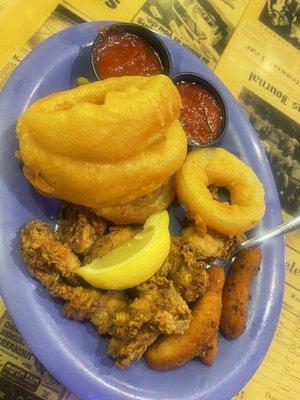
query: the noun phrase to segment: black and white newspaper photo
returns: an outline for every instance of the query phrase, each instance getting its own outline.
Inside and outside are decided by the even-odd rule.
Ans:
[[[243,88],[239,97],[240,103],[246,113],[259,136],[267,154],[277,186],[281,202],[282,207],[287,213],[295,216],[299,213],[300,199],[300,132],[299,125],[280,111],[258,96],[246,88]]]
[[[233,29],[229,24],[227,24],[218,12],[211,4],[208,0],[147,0],[139,12],[134,18],[134,22],[156,30],[171,37],[187,47],[203,60],[208,65],[213,68],[224,50],[231,36]]]
[[[267,0],[265,5],[260,15],[259,20],[265,25],[277,34],[284,40],[293,46],[298,49],[300,48],[300,0]]]

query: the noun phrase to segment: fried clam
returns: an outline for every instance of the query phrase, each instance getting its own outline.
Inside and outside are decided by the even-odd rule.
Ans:
[[[227,257],[231,249],[236,245],[240,243],[245,239],[244,235],[236,237],[231,236],[231,237],[209,229],[203,230],[197,229],[196,225],[193,223],[183,229],[180,236],[182,240],[190,244],[197,256],[201,259],[214,258],[218,258],[222,259]]]
[[[68,243],[74,253],[83,256],[89,254],[94,243],[98,238],[103,236],[107,229],[107,224],[104,219],[96,215],[89,209],[85,207],[63,202],[61,206],[58,222],[58,228],[56,232],[56,236],[61,243]]]
[[[47,224],[38,220],[27,223],[21,232],[21,252],[29,273],[39,281],[49,292],[54,297],[61,298],[64,302],[63,313],[66,317],[81,320],[88,319],[94,324],[100,334],[111,334],[108,351],[110,356],[114,358],[117,366],[123,368],[138,360],[160,334],[181,333],[188,328],[191,318],[191,311],[174,286],[172,281],[163,276],[155,276],[135,288],[134,292],[129,297],[125,291],[101,291],[84,284],[78,278],[75,273],[81,262],[68,245],[60,243]],[[117,227],[118,231],[114,230],[114,234],[104,235],[112,240],[109,246],[102,236],[102,245],[95,249],[99,256],[104,254],[121,245],[131,233],[129,227]]]
[[[84,85],[68,90],[52,94],[39,100],[29,107],[20,119],[17,127],[19,139],[22,144],[24,135],[33,146],[42,148],[49,153],[84,161],[109,163],[130,158],[163,139],[166,131],[174,120],[178,118],[181,105],[180,95],[170,79],[164,75],[159,75],[154,77],[130,77],[112,78]]]
[[[41,146],[19,128],[19,138],[20,152],[24,165],[23,169],[26,177],[39,192],[50,197],[56,197],[77,204],[84,205],[96,210],[100,206],[124,204],[153,191],[168,181],[170,177],[178,170],[184,161],[187,150],[187,141],[185,133],[178,120],[175,120],[167,131],[165,139],[151,146],[129,159],[113,163],[101,163],[74,158],[49,151]]]
[[[257,225],[257,224],[263,216],[265,211],[264,190],[262,185],[255,173],[250,167],[226,150],[221,148],[203,148],[189,153],[184,164],[176,175],[176,190],[180,200],[187,208],[188,213],[191,218],[195,220],[196,225],[206,226],[219,232],[231,236],[242,234]],[[209,189],[212,184],[226,188],[230,193],[230,202],[222,202],[215,199]]]
[[[174,180],[170,179],[167,184],[161,186],[154,191],[128,203],[122,205],[101,207],[94,210],[96,214],[101,216],[108,220],[120,225],[129,224],[144,223],[150,215],[157,213],[166,209],[172,202],[175,196]]]

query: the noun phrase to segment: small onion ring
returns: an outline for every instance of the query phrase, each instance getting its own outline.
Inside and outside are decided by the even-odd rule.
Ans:
[[[121,205],[114,206],[100,207],[94,210],[95,213],[114,223],[119,225],[140,223],[144,223],[150,215],[163,211],[171,204],[175,196],[175,188],[173,178],[165,185],[163,185],[154,191],[128,203]]]
[[[196,150],[188,154],[185,162],[181,168],[176,174],[176,189],[179,199],[187,208],[188,214],[195,220],[196,224],[204,225],[221,233],[234,236],[242,234],[255,226],[263,216],[265,211],[264,194],[263,186],[252,169],[232,154],[224,149],[220,148],[207,148]],[[226,188],[230,193],[231,205],[227,202],[220,202],[213,198],[208,188],[211,184]]]

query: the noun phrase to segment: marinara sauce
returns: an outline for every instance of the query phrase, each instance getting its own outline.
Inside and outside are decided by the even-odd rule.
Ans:
[[[208,144],[216,140],[221,132],[223,117],[222,109],[213,94],[200,85],[192,82],[178,82],[176,85],[182,99],[183,105],[180,116],[180,121],[186,132],[188,140],[200,144]]]
[[[94,66],[99,77],[103,79],[111,77],[128,76],[140,75],[144,76],[155,75],[159,74],[163,72],[162,66],[159,58],[149,43],[142,38],[134,34],[126,32],[120,27],[115,27],[102,30],[93,50],[93,56]]]

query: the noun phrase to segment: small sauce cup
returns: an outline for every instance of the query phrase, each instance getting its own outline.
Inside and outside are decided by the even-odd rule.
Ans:
[[[228,114],[226,105],[224,100],[218,89],[207,79],[200,75],[194,73],[186,72],[173,77],[173,81],[175,85],[184,84],[193,84],[189,85],[178,86],[179,93],[181,94],[184,106],[181,113],[180,118],[182,124],[186,131],[189,145],[193,147],[206,147],[211,146],[219,142],[226,132],[228,121]],[[207,141],[198,139],[201,136],[207,136]],[[187,97],[190,92],[191,98]],[[199,101],[199,108],[196,102]],[[207,130],[202,132],[201,129]],[[199,93],[196,92],[199,88]],[[194,131],[191,130],[193,126]]]
[[[96,64],[101,62],[101,58],[98,57],[99,51],[102,51],[100,41],[106,33],[113,32],[117,32],[117,34],[126,34],[133,35],[135,38],[142,39],[142,42],[138,44],[149,45],[148,51],[153,50],[156,60],[159,64],[162,73],[166,75],[170,75],[171,69],[171,60],[169,52],[167,48],[163,42],[155,33],[148,29],[142,26],[136,24],[128,23],[120,23],[111,25],[107,28],[101,29],[99,33],[95,39],[91,51],[91,61],[93,70],[96,78],[100,80],[105,78],[101,77],[99,72],[100,64],[97,70]],[[138,75],[151,75],[151,73],[142,73]],[[109,75],[112,76],[120,76],[117,71],[115,75]],[[103,57],[105,57],[105,53],[103,53]],[[137,76],[137,73],[133,74]],[[116,60],[116,57],[113,59]]]

